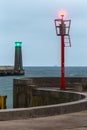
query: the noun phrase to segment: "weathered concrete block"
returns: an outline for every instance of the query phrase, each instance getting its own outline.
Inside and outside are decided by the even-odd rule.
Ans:
[[[80,92],[84,91],[83,90],[82,84],[80,83],[75,83],[74,86],[74,90]]]

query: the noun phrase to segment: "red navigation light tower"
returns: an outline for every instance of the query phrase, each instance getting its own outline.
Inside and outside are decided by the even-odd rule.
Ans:
[[[71,47],[70,34],[69,36],[70,28],[71,20],[64,20],[64,12],[62,12],[60,13],[61,19],[56,19],[54,20],[55,24],[55,27],[57,36],[61,36],[61,89],[64,90],[66,89],[65,82],[65,75],[64,60],[64,54],[65,56],[64,51],[65,51],[64,48],[67,47]]]

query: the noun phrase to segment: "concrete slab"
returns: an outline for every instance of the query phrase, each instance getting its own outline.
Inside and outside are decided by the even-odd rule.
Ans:
[[[87,130],[87,110],[85,111],[74,113],[61,115],[53,116],[38,118],[32,118],[24,120],[16,120],[4,121],[0,121],[0,130]]]

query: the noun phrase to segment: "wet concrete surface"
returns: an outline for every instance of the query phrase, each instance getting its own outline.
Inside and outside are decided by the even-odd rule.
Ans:
[[[87,110],[85,111],[84,111],[68,114],[60,115],[45,117],[37,118],[33,118],[22,120],[16,120],[4,121],[0,121],[0,130],[87,130]]]

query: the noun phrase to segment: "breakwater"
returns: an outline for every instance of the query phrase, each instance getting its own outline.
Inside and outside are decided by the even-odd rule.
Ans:
[[[19,70],[15,71],[14,68],[14,66],[0,66],[0,76],[9,76],[20,75],[24,75],[24,70]]]
[[[74,94],[77,95],[79,98],[79,95],[81,99],[80,100],[71,102],[58,104],[43,106],[32,107],[26,108],[21,108],[2,110],[0,112],[0,119],[1,121],[5,120],[3,121],[8,120],[14,120],[31,118],[35,118],[48,116],[52,116],[56,115],[65,114],[69,113],[82,111],[87,109],[87,94],[75,92],[73,92],[73,96]],[[72,93],[68,91],[67,94]],[[55,90],[56,92],[58,91],[56,90]],[[50,93],[50,90],[49,91]]]
[[[33,107],[25,106],[30,108],[22,108],[11,109],[1,110],[0,113],[0,120],[10,120],[23,119],[37,117],[47,116],[51,116],[56,115],[63,114],[85,110],[87,109],[87,94],[85,93],[70,91],[64,91],[58,90],[59,85],[58,82],[58,80],[60,84],[60,78],[54,78],[56,77],[52,78],[28,78],[14,79],[13,85],[14,97],[13,95],[15,105],[20,105],[20,104],[24,107],[23,105],[27,105],[27,103],[31,103],[29,104],[30,106],[32,102],[30,102],[30,95],[32,99],[32,96],[32,91],[30,90],[34,90],[35,93],[33,93],[34,94],[37,94],[33,96],[37,96],[38,93],[44,96],[43,91],[44,91],[46,96],[47,95],[50,93],[53,96],[58,98],[58,95],[55,94],[60,93],[59,95],[62,96],[62,95],[66,97],[64,100],[68,97],[69,101],[70,102],[68,102],[57,104],[57,102],[53,104],[53,101],[51,106],[51,104],[50,104],[43,106],[39,106]],[[83,84],[83,82],[86,86],[87,82],[87,78],[67,78],[67,80],[70,86],[69,86],[70,88],[73,83],[73,85],[78,83]],[[74,98],[74,100],[72,102],[71,99],[73,96]],[[47,100],[44,100],[44,102],[45,104],[48,99],[47,97]],[[69,94],[71,98],[69,100]],[[35,101],[35,98],[34,99]],[[37,91],[37,93],[36,92]]]
[[[32,98],[33,94],[36,94],[38,90],[38,88],[48,88],[55,89],[53,88],[60,89],[61,82],[61,78],[55,77],[44,77],[42,78],[28,78],[14,79],[13,86],[13,106],[14,108],[19,107],[17,108],[23,107],[27,107],[32,106]],[[87,78],[83,78],[79,77],[81,78],[77,77],[79,78],[75,77],[76,78],[67,77],[66,80],[66,87],[68,90],[81,91],[86,90],[87,86]],[[48,100],[47,98],[46,100]]]
[[[26,85],[24,86],[32,85],[36,87],[56,87],[60,88],[61,82],[61,78],[59,77],[32,77],[30,78],[22,78],[14,79],[13,84],[14,88],[16,86],[21,86],[19,87]],[[73,88],[74,90],[75,85],[79,84],[79,85],[83,86],[83,89],[87,89],[87,77],[66,77],[65,80],[66,88]]]

